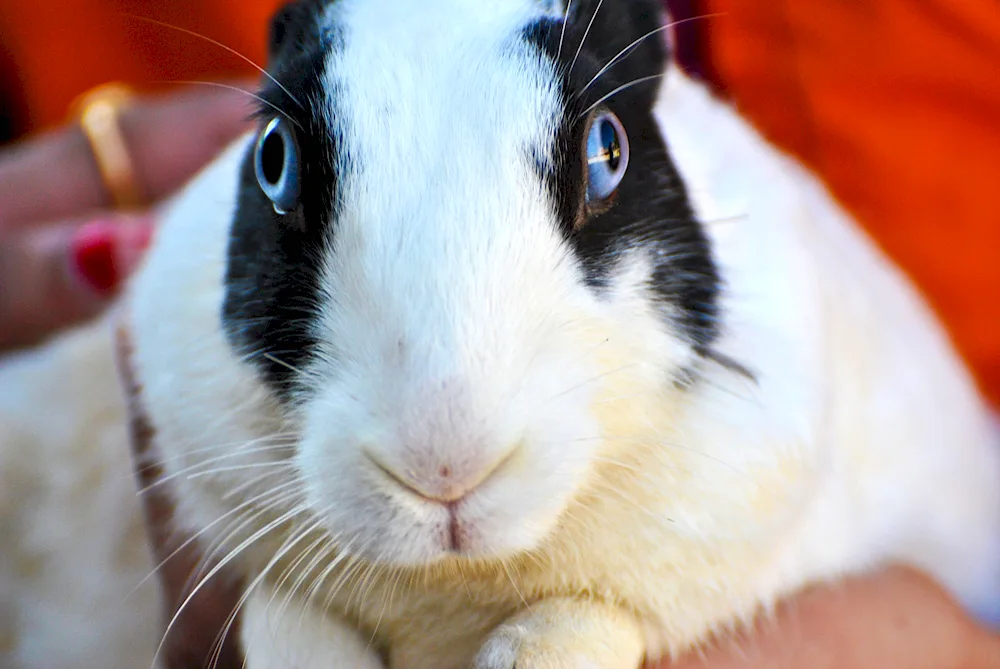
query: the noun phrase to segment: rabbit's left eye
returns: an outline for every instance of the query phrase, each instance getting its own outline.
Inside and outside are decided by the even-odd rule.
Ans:
[[[611,111],[602,111],[591,119],[587,135],[587,204],[598,204],[609,199],[614,195],[622,181],[628,165],[629,153],[628,139],[621,121]]]

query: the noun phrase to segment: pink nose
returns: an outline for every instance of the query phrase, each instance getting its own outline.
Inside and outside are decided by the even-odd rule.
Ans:
[[[512,453],[500,460],[485,466],[456,468],[445,464],[434,466],[401,469],[389,466],[369,454],[365,454],[376,468],[399,486],[425,499],[446,504],[457,502],[484,483],[495,474],[498,469],[510,459]]]

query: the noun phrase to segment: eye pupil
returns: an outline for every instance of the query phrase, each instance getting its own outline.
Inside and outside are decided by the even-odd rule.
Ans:
[[[603,151],[603,157],[612,171],[616,171],[621,161],[621,149],[617,133],[613,125],[608,120],[603,120],[601,124],[601,135]]]
[[[273,186],[278,184],[284,171],[285,163],[285,146],[282,136],[276,132],[272,132],[266,138],[261,148],[261,163],[263,175],[267,182]]]

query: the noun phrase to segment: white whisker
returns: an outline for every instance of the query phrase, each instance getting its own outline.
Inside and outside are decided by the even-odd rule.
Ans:
[[[469,599],[470,605],[474,605],[474,598],[464,571],[463,565],[460,560],[457,564],[458,570],[462,579],[465,590]]]
[[[256,503],[259,499],[272,496],[281,489],[295,484],[297,482],[286,482],[286,483],[268,490],[244,502],[205,526],[188,538],[157,565],[153,568],[151,572],[140,581],[126,597],[126,601],[131,596],[171,560],[183,550],[194,542],[202,535],[214,526],[229,517],[240,512]]]
[[[273,446],[243,451],[234,451],[223,455],[205,459],[166,475],[161,476],[148,485],[138,490],[138,494],[142,495],[171,481],[183,477],[193,479],[203,475],[211,473],[216,470],[209,470],[201,471],[201,468],[214,463],[250,454],[273,452],[277,448]],[[292,467],[294,464],[285,459],[280,461],[253,464],[261,465],[265,464],[270,465]],[[146,468],[152,468],[158,465],[151,465]]]
[[[264,581],[270,570],[283,556],[285,551],[289,550],[307,534],[303,532],[295,535],[294,540],[287,540],[270,561],[244,590],[237,602],[231,610],[226,619],[213,644],[216,659],[223,646],[224,642],[237,618],[243,606],[259,585]],[[250,645],[244,649],[244,661],[251,655],[250,651],[253,644],[252,639]]]
[[[250,65],[270,80],[277,86],[304,111],[307,109],[291,92],[272,75],[250,58],[230,47],[218,41],[207,36],[185,28],[147,17],[131,14],[127,14],[132,18],[174,30],[205,41],[225,50]]]
[[[321,589],[327,577],[345,560],[350,560],[350,550],[351,544],[349,543],[346,548],[341,548],[333,558],[324,568],[320,574],[315,578],[305,594],[305,604],[310,605],[317,592]],[[324,605],[321,610],[325,613],[330,605],[324,599]],[[329,553],[334,553],[334,548],[332,545]]]
[[[263,353],[262,356],[270,361],[280,365],[293,372],[300,375],[304,375],[303,371],[293,365],[282,360],[270,353]]]
[[[297,589],[299,585],[309,571],[308,567],[296,576],[290,589],[285,587],[287,581],[295,575],[300,566],[308,559],[309,555],[323,543],[329,541],[328,537],[320,535],[304,549],[298,555],[282,572],[274,585],[271,596],[263,609],[268,612],[279,592],[285,593],[276,618],[281,619],[285,608]],[[318,529],[321,523],[317,522],[310,531]],[[322,552],[317,555],[322,556]]]
[[[208,547],[199,567],[189,578],[185,586],[185,590],[191,587],[193,583],[200,579],[206,568],[215,560],[218,553],[223,550],[229,543],[262,518],[286,505],[306,506],[301,498],[300,481],[288,481],[280,487],[288,489],[278,496],[269,498],[264,505],[246,514],[242,514],[231,522],[227,527],[226,533],[217,537]]]
[[[286,609],[308,578],[323,560],[328,558],[334,549],[335,539],[325,534],[320,537],[322,541],[318,545],[322,547],[308,564],[296,578],[291,589],[288,593],[278,611],[278,617],[279,619],[284,617]],[[304,596],[299,598],[302,602],[303,606],[308,606],[308,601]]]
[[[251,98],[268,107],[284,117],[291,123],[304,132],[304,129],[297,120],[286,113],[283,109],[259,95],[237,86],[217,82],[197,80],[160,80],[149,83],[170,84],[196,86],[203,86],[235,91],[243,93]]]
[[[226,449],[241,453],[259,452],[248,448],[257,446],[262,443],[274,440],[275,443],[260,449],[261,452],[271,448],[287,448],[293,445],[298,438],[298,434],[289,432],[268,435],[247,441],[233,441],[195,449],[185,450],[175,455],[154,460],[148,460],[143,464],[137,467],[136,470],[142,472],[155,468],[174,461],[186,459],[190,456]],[[288,444],[283,443],[287,440]]]
[[[615,441],[626,442],[641,446],[670,449],[679,451],[703,458],[720,466],[744,478],[764,492],[773,494],[773,491],[768,490],[754,477],[749,473],[726,461],[694,448],[688,447],[666,440],[658,440],[651,438],[642,439],[634,437],[619,435],[604,435],[596,437],[585,437],[574,440],[575,442],[598,441]],[[675,466],[674,471],[690,474],[690,472]],[[637,471],[640,475],[645,476],[641,469]]]
[[[289,536],[247,588],[234,608],[232,613],[226,624],[224,638],[234,622],[239,610],[257,587],[268,575],[271,569],[301,541],[322,525],[322,519],[302,528]],[[275,584],[272,594],[264,608],[265,612],[268,611],[273,599],[280,590],[280,584]],[[313,548],[304,551],[295,562],[297,562]],[[245,656],[251,655],[249,646],[245,651]],[[275,618],[280,620],[280,614]],[[318,542],[311,545],[314,547]]]
[[[325,614],[333,603],[340,591],[353,576],[356,571],[361,567],[362,562],[350,552],[352,546],[349,544],[335,559],[334,567],[346,558],[348,565],[344,570],[337,578],[332,585],[324,600],[322,609]]]
[[[525,607],[530,612],[532,608],[517,586],[515,582],[506,560],[500,560],[500,564],[515,592]]]
[[[620,86],[603,96],[578,115],[578,119],[584,117],[592,111],[598,106],[617,94],[626,90],[634,86],[666,76],[666,72],[639,78]]]
[[[199,471],[192,474],[188,474],[186,478],[192,480],[221,473],[240,471],[252,470],[264,468],[270,468],[294,470],[294,463],[282,461],[276,462],[263,462],[212,468],[204,471]]]
[[[393,579],[392,585],[387,597],[386,597],[381,611],[366,648],[365,652],[368,653],[371,649],[375,641],[387,608],[391,607],[393,599],[401,577],[403,572],[397,570]]]
[[[545,403],[551,402],[590,384],[618,373],[620,373],[636,366],[639,363],[630,363],[594,376],[546,399]]]
[[[569,69],[568,74],[572,73],[573,70],[592,27],[602,7],[604,0],[599,0],[598,4],[593,14],[580,42]]]
[[[261,482],[271,477],[281,476],[287,473],[283,471],[265,471],[264,473],[249,478],[242,483],[233,487],[219,498],[223,501],[227,501],[239,495],[256,486]],[[296,472],[291,481],[286,480],[286,484],[298,485],[301,483]]]
[[[242,552],[248,547],[265,536],[284,523],[298,515],[308,511],[308,507],[300,506],[291,510],[264,526],[239,545],[214,566],[205,577],[204,576],[186,597],[170,620],[154,655],[152,666],[155,667],[162,651],[165,640],[176,624],[180,616],[193,599],[210,580],[230,563]]]
[[[597,73],[577,94],[576,97],[580,97],[609,69],[616,63],[623,58],[636,46],[647,39],[655,35],[683,24],[691,21],[717,17],[725,15],[725,13],[712,13],[673,21],[665,25],[650,31],[641,37],[635,40],[623,49],[615,56],[603,67]]]
[[[563,46],[565,35],[573,0],[568,0],[565,11],[564,12],[562,29],[561,30],[556,59],[558,61],[561,57],[561,53]]]

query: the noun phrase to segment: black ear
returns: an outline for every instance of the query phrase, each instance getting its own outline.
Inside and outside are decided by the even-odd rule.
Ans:
[[[296,48],[296,45],[301,45],[304,31],[314,29],[316,16],[321,6],[330,3],[317,0],[293,0],[281,8],[273,15],[271,20],[268,47],[269,60],[273,63],[288,49]]]

